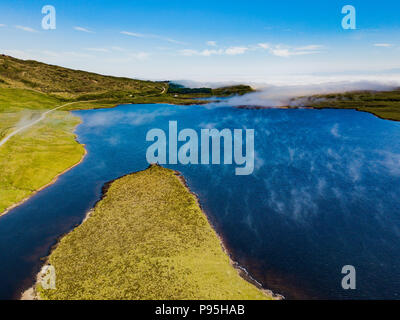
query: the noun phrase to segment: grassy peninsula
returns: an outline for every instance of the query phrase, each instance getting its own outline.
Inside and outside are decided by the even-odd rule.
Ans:
[[[41,299],[218,299],[272,299],[272,296],[266,294],[239,276],[238,272],[231,264],[227,255],[223,250],[219,239],[201,210],[194,195],[188,190],[180,176],[174,171],[153,164],[146,170],[125,176],[109,184],[102,200],[98,202],[88,219],[61,240],[50,256],[48,262],[55,267],[57,278],[55,290],[43,290],[39,284],[37,290]]]
[[[323,95],[315,95],[308,97],[301,97],[292,100],[292,103],[303,106],[307,106],[320,109],[326,108],[349,109],[354,109],[359,111],[368,112],[373,114],[380,118],[390,120],[400,121],[400,88],[392,91],[356,91]]]
[[[195,98],[216,95],[239,94],[252,88],[244,86],[227,87],[216,91],[210,89],[211,94],[197,93],[193,92],[169,93],[170,81],[157,82],[107,76],[50,65],[36,61],[22,60],[0,54],[0,141],[19,128],[36,120],[46,111],[67,104],[66,106],[51,113],[42,121],[14,136],[0,147],[0,215],[4,214],[7,210],[30,196],[36,191],[52,182],[56,176],[79,162],[85,153],[83,146],[79,145],[73,132],[80,120],[67,111],[73,110],[112,107],[118,104],[129,103],[164,103],[183,104],[206,103]]]

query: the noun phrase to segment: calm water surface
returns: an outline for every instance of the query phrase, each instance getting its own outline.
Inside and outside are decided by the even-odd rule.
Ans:
[[[21,290],[32,284],[33,276],[39,271],[42,261],[59,237],[81,222],[86,213],[98,200],[104,183],[128,173],[145,169],[148,165],[145,158],[146,150],[150,143],[145,141],[146,132],[153,128],[160,128],[168,132],[168,120],[178,121],[178,129],[225,128],[255,129],[256,166],[251,176],[235,176],[234,165],[187,166],[177,165],[168,167],[182,171],[192,191],[198,194],[202,206],[223,238],[234,259],[247,268],[253,276],[265,286],[290,298],[400,298],[400,123],[378,119],[369,114],[348,110],[247,110],[193,106],[151,105],[128,105],[110,109],[74,112],[85,121],[76,130],[80,142],[87,145],[88,154],[81,164],[60,177],[58,181],[0,219],[0,299],[17,298]],[[357,290],[347,292],[341,288],[341,270],[344,265],[354,265],[357,271]]]

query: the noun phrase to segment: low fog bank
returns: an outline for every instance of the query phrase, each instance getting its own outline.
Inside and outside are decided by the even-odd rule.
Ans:
[[[248,84],[247,81],[237,82],[239,81],[205,81],[185,80],[174,80],[171,82],[182,85],[189,88],[210,88],[215,89],[223,87],[230,86],[245,84]],[[251,86],[256,87],[257,85],[258,84],[254,84]]]
[[[273,76],[263,79],[253,79],[253,81],[237,81],[215,82],[205,82],[186,80],[173,81],[185,86],[194,88],[205,87],[215,88],[234,85],[243,84],[252,86],[257,92],[231,98],[220,103],[220,105],[240,106],[244,105],[249,106],[272,107],[293,106],[306,102],[306,99],[291,100],[295,98],[320,94],[341,93],[350,91],[365,90],[389,91],[400,87],[400,73],[396,70],[391,73],[384,73],[377,75],[363,74],[365,75],[342,74],[334,76],[294,75],[292,77],[284,76]]]
[[[304,99],[295,101],[292,101],[293,98],[322,94],[339,93],[351,91],[364,90],[389,91],[400,87],[400,84],[396,82],[387,83],[383,82],[369,81],[359,81],[351,82],[342,81],[338,82],[330,82],[317,84],[297,85],[253,85],[258,91],[242,96],[236,96],[227,100],[224,103],[235,106],[240,106],[244,105],[249,106],[274,107],[279,107],[292,105],[296,105],[304,103]]]

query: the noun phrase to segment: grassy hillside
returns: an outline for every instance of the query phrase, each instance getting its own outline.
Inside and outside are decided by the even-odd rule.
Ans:
[[[256,91],[251,87],[246,85],[237,85],[233,86],[223,87],[215,89],[212,90],[212,94],[216,96],[223,96],[238,95],[242,95]]]
[[[111,183],[104,197],[96,206],[89,219],[62,239],[49,258],[49,262],[56,270],[56,290],[44,290],[38,286],[41,298],[46,299],[227,299],[264,299],[271,298],[239,276],[237,271],[232,266],[227,255],[223,252],[219,239],[199,207],[196,198],[189,191],[174,171],[157,166],[152,166],[146,170],[123,177]]]
[[[66,169],[74,165],[80,161],[85,152],[84,147],[76,142],[73,132],[75,127],[81,120],[68,112],[58,111],[51,114],[41,122],[20,134],[14,137],[0,148],[0,215],[6,209],[26,198],[33,194],[37,190],[51,182],[55,177]]]
[[[49,115],[45,120],[14,136],[0,147],[0,216],[8,208],[23,200],[40,188],[48,184],[61,172],[79,162],[84,152],[83,148],[75,141],[74,128],[79,123],[79,119],[66,112],[70,110],[112,107],[118,104],[127,103],[163,103],[180,104],[207,103],[201,100],[196,100],[197,97],[204,97],[203,93],[179,95],[168,93],[169,82],[155,82],[107,76],[50,65],[34,61],[26,61],[0,54],[0,141],[15,130],[39,118],[44,111],[72,102],[75,102]],[[232,88],[231,94],[237,93],[237,88]],[[225,88],[223,94],[227,93],[230,88]]]
[[[211,96],[224,97],[234,95],[243,95],[247,93],[254,92],[254,90],[250,86],[244,85],[239,85],[223,87],[215,89],[205,87],[201,88],[188,88],[181,85],[170,82],[169,84],[168,93],[176,95],[178,94],[183,95],[198,95]]]
[[[184,88],[171,84],[171,89],[168,81],[159,82],[138,80],[120,77],[106,76],[78,70],[74,70],[58,66],[50,65],[35,61],[18,59],[4,55],[0,55],[0,88],[15,88],[32,90],[50,95],[62,100],[107,100],[142,103],[143,97],[147,101],[164,102],[157,98],[161,96],[164,101],[176,103],[188,103],[179,99],[174,99],[177,93],[186,94],[190,94],[185,98],[193,98],[207,96],[224,96],[247,93],[253,91],[251,87],[242,85],[232,86],[216,89],[205,88],[199,89]]]
[[[309,97],[302,97],[293,100],[293,103],[304,106],[310,106],[316,108],[330,108],[351,109],[355,109],[361,111],[369,112],[381,118],[386,119],[400,121],[400,89],[392,91],[359,91],[342,93],[325,95],[316,95]]]
[[[56,96],[60,98],[84,100],[92,99],[97,97],[101,98],[113,96],[145,95],[156,94],[162,92],[167,86],[167,82],[160,82],[144,81],[125,78],[107,76],[50,65],[34,61],[22,60],[0,54],[0,83],[3,87],[8,86],[19,88],[31,89]]]
[[[53,108],[61,103],[57,98],[33,91],[9,88],[11,89],[4,89],[0,88],[0,139],[4,137],[8,133],[20,122],[25,122],[36,117],[45,110]]]
[[[0,216],[7,209],[30,196],[37,190],[49,183],[59,174],[80,161],[84,153],[84,148],[77,143],[73,132],[80,119],[71,115],[67,110],[112,107],[119,103],[119,99],[104,99],[87,102],[78,101],[48,115],[44,120],[14,136],[6,143],[0,147]],[[27,89],[15,88],[0,88],[0,141],[15,130],[39,118],[43,112],[66,103],[66,101],[55,96]],[[160,102],[167,102],[170,100],[154,97],[148,97],[144,96],[134,101],[145,103]],[[172,99],[171,103],[178,102]],[[184,99],[184,103],[189,102]]]

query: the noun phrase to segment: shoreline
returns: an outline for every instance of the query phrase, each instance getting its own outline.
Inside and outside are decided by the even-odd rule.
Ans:
[[[275,298],[284,299],[284,296],[274,293],[270,290],[265,288],[255,279],[251,275],[246,269],[233,260],[231,255],[225,244],[224,240],[218,233],[215,225],[204,211],[199,201],[198,197],[189,187],[183,175],[179,171],[175,171],[179,179],[189,192],[195,196],[196,201],[219,240],[224,253],[229,257],[230,264],[234,267],[241,277],[261,290]],[[15,208],[24,203],[41,191],[57,182],[58,178],[65,173],[82,163],[88,153],[84,144],[80,144],[85,148],[84,149],[84,153],[79,161],[73,165],[67,168],[55,176],[50,182],[36,190],[26,198],[6,209],[4,212],[0,213],[0,218],[7,214]],[[116,179],[107,182],[103,185],[100,198],[94,205],[85,215],[80,225],[84,223],[90,216],[98,202],[102,200],[112,182],[125,176],[124,175]],[[368,111],[355,109],[345,108],[323,107],[320,108],[316,107],[278,107],[277,109],[313,109],[317,110],[328,109],[346,109],[365,112],[369,113],[383,120],[397,121],[396,120],[386,119],[380,117]],[[243,105],[235,108],[252,110],[267,109],[276,109],[276,108],[253,106],[247,106]],[[60,236],[57,240],[56,244],[51,247],[48,255],[44,259],[48,258],[56,247],[62,237],[63,237],[76,228],[74,228],[67,233]],[[21,299],[35,287],[41,272],[36,275],[35,285],[22,292]],[[114,108],[123,105],[129,105],[142,104],[140,103],[119,103],[107,108]],[[104,109],[104,107],[92,108],[95,109]],[[77,140],[77,136],[75,136],[75,141],[79,144]],[[176,105],[171,103],[165,103],[169,105]],[[74,110],[68,110],[71,114]],[[47,259],[46,262],[42,267],[47,264]],[[198,103],[192,103],[195,105]],[[160,104],[165,104],[160,102]]]
[[[372,112],[355,108],[344,108],[326,107],[304,106],[298,106],[292,107],[288,106],[270,107],[266,106],[248,105],[233,106],[233,108],[249,110],[258,110],[281,109],[288,110],[292,109],[296,110],[297,109],[324,110],[322,109],[337,110],[352,110],[367,113],[372,115],[382,120],[386,120],[391,121],[400,122],[400,120],[382,117]],[[85,148],[85,152],[80,161],[72,166],[66,169],[62,172],[58,174],[54,177],[52,181],[36,190],[32,192],[29,196],[5,209],[3,212],[0,212],[0,218],[8,213],[12,210],[21,205],[27,201],[39,192],[55,183],[60,176],[65,173],[72,169],[83,161],[87,153]],[[128,105],[147,104],[138,102],[123,102],[107,107],[98,107],[86,109],[87,108],[72,110],[66,110],[71,113],[74,111],[87,110],[113,109],[119,106]],[[186,106],[193,105],[198,105],[202,106],[210,102],[203,102],[195,101],[190,103],[182,103],[158,102],[148,103],[148,104],[166,104],[171,106],[178,105]],[[75,138],[76,142],[80,144]],[[89,101],[95,101],[94,99]],[[83,144],[80,145],[84,146]]]
[[[261,283],[251,276],[247,269],[242,266],[237,262],[233,260],[232,256],[228,249],[222,236],[217,232],[217,228],[215,224],[211,220],[209,216],[207,215],[200,202],[198,195],[190,189],[185,178],[181,172],[174,170],[176,175],[183,185],[188,191],[189,193],[193,195],[196,200],[196,202],[200,209],[202,213],[206,218],[208,222],[215,234],[219,240],[222,250],[228,257],[231,265],[244,280],[255,286],[265,294],[272,297],[277,300],[284,300],[285,298],[283,295],[275,293],[271,290],[263,287]]]
[[[270,290],[263,287],[257,280],[253,278],[245,268],[234,261],[224,242],[223,238],[217,231],[214,223],[213,223],[205,212],[200,203],[199,198],[189,187],[186,180],[182,174],[182,173],[176,170],[172,170],[185,189],[195,198],[196,203],[219,241],[219,243],[224,254],[228,257],[230,265],[233,267],[240,277],[258,289],[267,297],[272,297],[273,300],[283,300],[285,297]],[[36,288],[42,277],[42,271],[45,266],[49,264],[49,257],[58,246],[62,238],[64,237],[80,226],[88,220],[99,202],[104,199],[109,188],[113,182],[126,176],[144,171],[153,166],[159,166],[156,164],[151,164],[145,169],[129,173],[115,179],[109,181],[103,184],[100,197],[96,202],[91,209],[87,211],[81,223],[73,228],[68,232],[60,236],[55,244],[51,247],[47,256],[42,258],[44,262],[41,266],[40,270],[34,278],[34,285],[22,291],[19,300],[41,300],[40,296],[37,291]]]
[[[261,110],[280,109],[289,110],[291,109],[296,110],[300,109],[313,110],[325,110],[323,109],[332,110],[353,110],[358,112],[362,112],[370,114],[378,118],[378,119],[391,121],[400,122],[400,120],[391,118],[387,118],[380,116],[376,114],[371,111],[364,110],[357,108],[332,107],[328,107],[306,106],[286,106],[270,107],[266,106],[248,105],[239,105],[241,106],[236,106],[234,107],[238,109],[251,110]]]
[[[25,198],[13,204],[5,209],[0,214],[0,218],[8,213],[17,207],[28,201],[28,200],[34,196],[39,192],[50,186],[56,182],[60,176],[72,169],[81,163],[82,163],[88,152],[87,151],[84,144],[79,143],[77,139],[77,135],[75,133],[75,139],[76,143],[84,147],[84,153],[79,161],[75,164],[67,168],[58,174],[48,183],[35,190],[29,195]],[[128,105],[145,104],[147,103],[134,102],[128,103],[130,102],[125,102],[121,103],[115,103],[117,104],[112,103],[112,106],[103,107],[87,108],[72,110],[65,110],[71,114],[75,111],[92,110],[108,109],[112,109],[124,105]],[[180,104],[178,103],[162,102],[148,103],[151,104],[167,104],[172,106],[175,105],[180,105],[184,106],[193,105],[201,105],[209,103],[207,102],[203,103],[200,101],[194,101],[190,103],[184,103]],[[70,104],[82,102],[93,102],[97,100],[89,100],[87,101],[82,101],[72,102],[60,107],[63,107]],[[73,133],[79,125],[83,123],[82,118],[80,123],[75,126]]]
[[[196,194],[190,189],[183,175],[178,171],[174,170],[180,181],[195,198],[197,203],[219,240],[223,251],[229,258],[231,264],[242,278],[254,285],[265,293],[277,299],[285,299],[285,297],[270,290],[265,288],[255,279],[251,275],[245,268],[232,259],[232,257],[227,248],[224,239],[219,234],[215,225],[210,219],[203,209]],[[73,165],[67,168],[55,176],[50,182],[36,190],[26,198],[8,208],[0,214],[0,218],[7,214],[15,208],[24,203],[41,191],[57,182],[58,178],[65,173],[82,163],[88,153],[84,144],[81,144],[84,148],[84,153],[79,161]],[[369,113],[383,120],[396,121],[396,120],[382,118],[368,111],[351,108],[318,107],[266,107],[244,105],[235,107],[241,109],[257,110],[266,109],[312,109],[316,110],[329,109],[346,109]],[[84,223],[88,219],[95,208],[98,202],[102,200],[111,184],[116,180],[130,174],[146,170],[146,169],[127,174],[107,182],[103,185],[100,198],[96,202],[93,207],[85,215],[80,225]],[[34,286],[23,291],[20,299],[29,298],[27,299],[35,299],[39,298],[36,295],[29,297],[32,293],[31,292],[39,281],[41,272],[40,270],[34,282]],[[42,266],[46,266],[48,258],[59,243],[59,240],[77,227],[62,235],[57,239],[56,244],[51,247],[48,255],[42,258],[46,261]],[[119,103],[109,107],[104,107],[92,108],[95,109],[114,108],[123,105],[128,105],[143,104],[141,103]],[[159,102],[159,104],[177,105],[172,103],[165,103]],[[75,141],[80,144],[75,135]],[[71,113],[76,110],[67,110]],[[196,105],[198,103],[192,103],[192,105]],[[87,109],[78,109],[82,111]]]
[[[41,191],[52,185],[57,182],[58,178],[62,175],[69,171],[83,162],[88,152],[85,147],[85,144],[81,144],[77,139],[78,137],[76,133],[75,132],[78,126],[83,123],[83,120],[79,117],[80,121],[79,122],[74,128],[72,132],[74,135],[74,139],[77,144],[82,146],[84,151],[84,152],[79,161],[71,166],[65,169],[61,172],[54,176],[51,181],[46,184],[35,190],[25,198],[18,202],[8,207],[2,212],[0,212],[0,218],[7,214],[14,209],[19,206],[26,202],[31,198]],[[73,103],[71,103],[61,106],[62,107],[72,104]],[[73,115],[71,111],[67,110],[69,114]]]
[[[14,204],[7,208],[1,213],[0,214],[0,218],[7,214],[11,211],[29,200],[38,193],[43,190],[57,182],[58,178],[62,175],[69,171],[83,162],[85,158],[88,153],[86,149],[84,144],[81,144],[84,148],[84,153],[79,161],[71,166],[67,168],[55,176],[50,182],[36,190],[35,190],[28,196],[22,200],[17,203]],[[80,144],[79,142],[77,143]]]

